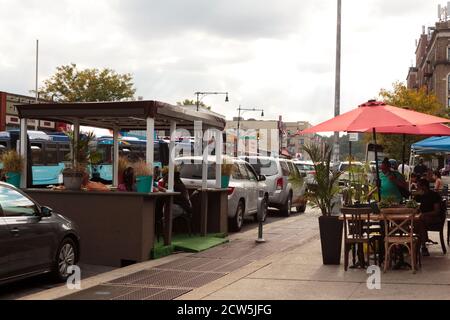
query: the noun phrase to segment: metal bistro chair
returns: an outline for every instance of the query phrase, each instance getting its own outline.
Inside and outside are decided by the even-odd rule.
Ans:
[[[375,263],[377,263],[377,257],[375,247],[375,243],[376,237],[371,236],[371,226],[370,215],[372,212],[372,208],[345,208],[340,208],[343,215],[344,227],[344,268],[346,272],[348,269],[349,259],[348,255],[351,249],[352,250],[353,256],[353,262],[355,265],[355,254],[356,246],[358,249],[358,258],[361,268],[370,265],[370,258],[371,250],[373,250],[374,254]],[[367,247],[366,258],[364,258],[364,243]]]
[[[442,249],[443,253],[446,255],[447,251],[444,238],[444,233],[445,221],[447,220],[447,224],[449,224],[450,219],[447,219],[447,211],[448,202],[445,198],[441,203],[441,221],[438,223],[428,226],[427,227],[427,231],[430,232],[439,232],[440,238],[440,242]],[[449,232],[447,229],[447,243],[449,239],[448,231]],[[438,244],[435,242],[433,242],[433,244]]]
[[[407,214],[390,214],[386,213],[382,215],[385,227],[385,249],[384,272],[391,267],[391,252],[393,248],[399,246],[407,248],[411,258],[411,266],[414,274],[416,273],[417,265],[421,265],[420,248],[420,242],[418,236],[414,232],[414,221],[415,213]]]

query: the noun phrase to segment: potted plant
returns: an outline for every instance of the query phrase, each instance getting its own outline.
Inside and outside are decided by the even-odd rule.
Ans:
[[[228,188],[231,174],[232,174],[233,168],[233,162],[227,157],[223,157],[223,162],[221,165],[221,188]]]
[[[86,134],[80,135],[77,142],[75,140],[73,131],[65,132],[69,138],[71,151],[68,155],[70,162],[62,172],[64,185],[67,190],[80,190],[83,182],[83,178],[87,173],[87,168],[91,161],[95,163],[98,157],[97,151],[90,150],[89,145],[94,141],[95,137],[94,132],[89,132]]]
[[[5,172],[6,182],[11,184],[16,187],[20,187],[21,177],[21,173],[23,166],[23,160],[22,156],[18,154],[15,150],[9,150],[2,154],[1,159],[3,166],[3,172]]]
[[[307,196],[313,206],[319,208],[322,214],[319,218],[319,225],[323,260],[323,264],[328,265],[336,265],[340,264],[342,241],[342,233],[343,225],[338,216],[332,216],[333,209],[336,204],[336,199],[339,195],[338,179],[341,174],[340,172],[332,172],[330,169],[331,165],[332,149],[328,144],[323,147],[317,145],[304,146],[305,151],[313,161],[316,173],[315,178],[315,183],[310,185]]]
[[[140,160],[133,164],[134,173],[136,177],[136,186],[137,192],[145,193],[149,193],[152,192],[153,178],[153,173],[152,166],[148,165],[144,160]]]

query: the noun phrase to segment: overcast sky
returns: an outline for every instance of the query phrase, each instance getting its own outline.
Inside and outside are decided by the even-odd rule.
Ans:
[[[112,68],[119,73],[133,73],[138,95],[146,99],[175,103],[186,98],[195,99],[194,91],[230,91],[230,102],[225,104],[223,96],[207,96],[202,100],[216,111],[230,118],[237,115],[237,106],[265,108],[265,119],[277,119],[279,114],[287,121],[309,121],[315,124],[334,116],[334,79],[336,36],[336,0],[126,0],[0,0],[0,91],[23,94],[34,88],[35,39],[40,39],[40,81],[51,75],[57,66],[73,62],[82,67]],[[408,69],[414,59],[415,41],[420,35],[422,25],[432,25],[437,19],[437,5],[446,1],[428,0],[343,0],[342,97],[342,113],[371,98],[377,97],[381,88],[389,88],[395,80],[405,81]],[[245,113],[245,117],[260,118],[258,113]]]

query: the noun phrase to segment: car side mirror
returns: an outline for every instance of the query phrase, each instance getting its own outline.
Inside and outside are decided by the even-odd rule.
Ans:
[[[308,175],[304,172],[303,171],[300,175],[302,176],[300,177],[304,177],[304,178]]]
[[[50,217],[52,215],[53,211],[51,208],[44,206],[42,207],[41,208],[41,216],[44,217]]]
[[[264,175],[260,175],[258,179],[258,181],[266,181],[266,177]]]

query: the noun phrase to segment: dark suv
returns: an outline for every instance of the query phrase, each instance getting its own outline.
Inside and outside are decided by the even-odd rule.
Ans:
[[[53,212],[50,208],[41,206],[34,201],[20,190],[8,184],[0,182],[0,284],[44,273],[52,272],[59,281],[65,281],[69,275],[67,268],[77,263],[80,255],[79,242],[79,236],[73,223],[65,217]]]

